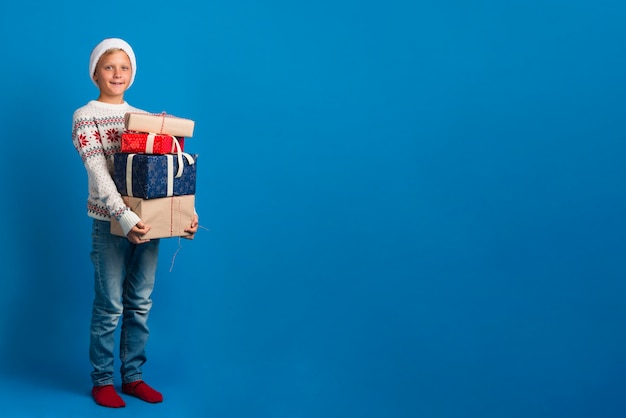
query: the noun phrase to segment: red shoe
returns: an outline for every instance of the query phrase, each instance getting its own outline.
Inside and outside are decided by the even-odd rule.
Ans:
[[[94,386],[92,389],[92,395],[96,403],[99,405],[112,408],[116,408],[125,407],[125,403],[123,399],[117,393],[112,385],[104,385],[102,386]]]
[[[158,403],[163,401],[163,397],[161,393],[157,391],[152,388],[142,380],[141,380],[129,383],[122,384],[122,392],[136,397],[150,403]]]

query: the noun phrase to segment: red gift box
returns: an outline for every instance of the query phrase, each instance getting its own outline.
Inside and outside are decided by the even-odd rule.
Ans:
[[[167,135],[129,132],[122,133],[121,152],[130,153],[161,154],[171,154],[176,153],[180,150],[176,146],[178,142],[181,152],[184,151],[184,138]]]

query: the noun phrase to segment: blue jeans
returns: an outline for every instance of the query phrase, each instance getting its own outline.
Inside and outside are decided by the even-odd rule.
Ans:
[[[114,336],[120,317],[122,318],[120,341],[121,374],[123,384],[143,379],[141,368],[146,360],[145,348],[149,334],[147,322],[152,303],[151,296],[154,286],[158,256],[159,240],[155,239],[143,244],[132,244],[125,238],[110,234],[110,221],[94,220],[92,232],[92,250],[90,255],[95,269],[95,294],[91,319],[89,356],[93,369],[91,376],[94,386],[113,384],[114,378]]]

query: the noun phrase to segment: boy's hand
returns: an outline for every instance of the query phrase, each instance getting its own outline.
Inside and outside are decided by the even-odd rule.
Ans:
[[[145,225],[142,221],[139,221],[129,232],[127,235],[127,239],[134,244],[139,244],[151,241],[148,239],[144,239],[143,237],[146,233],[150,231],[151,227],[149,225]]]
[[[199,215],[195,214],[193,219],[192,220],[190,228],[185,228],[187,229],[183,230],[191,235],[183,236],[183,238],[188,239],[193,239],[196,232],[197,232],[198,226],[198,216]]]

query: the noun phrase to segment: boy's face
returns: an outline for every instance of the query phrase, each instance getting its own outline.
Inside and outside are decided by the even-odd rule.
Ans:
[[[99,100],[104,102],[116,104],[124,103],[124,93],[128,86],[131,77],[132,71],[130,60],[125,51],[115,51],[102,55],[96,67],[94,78],[100,90],[100,95]]]

